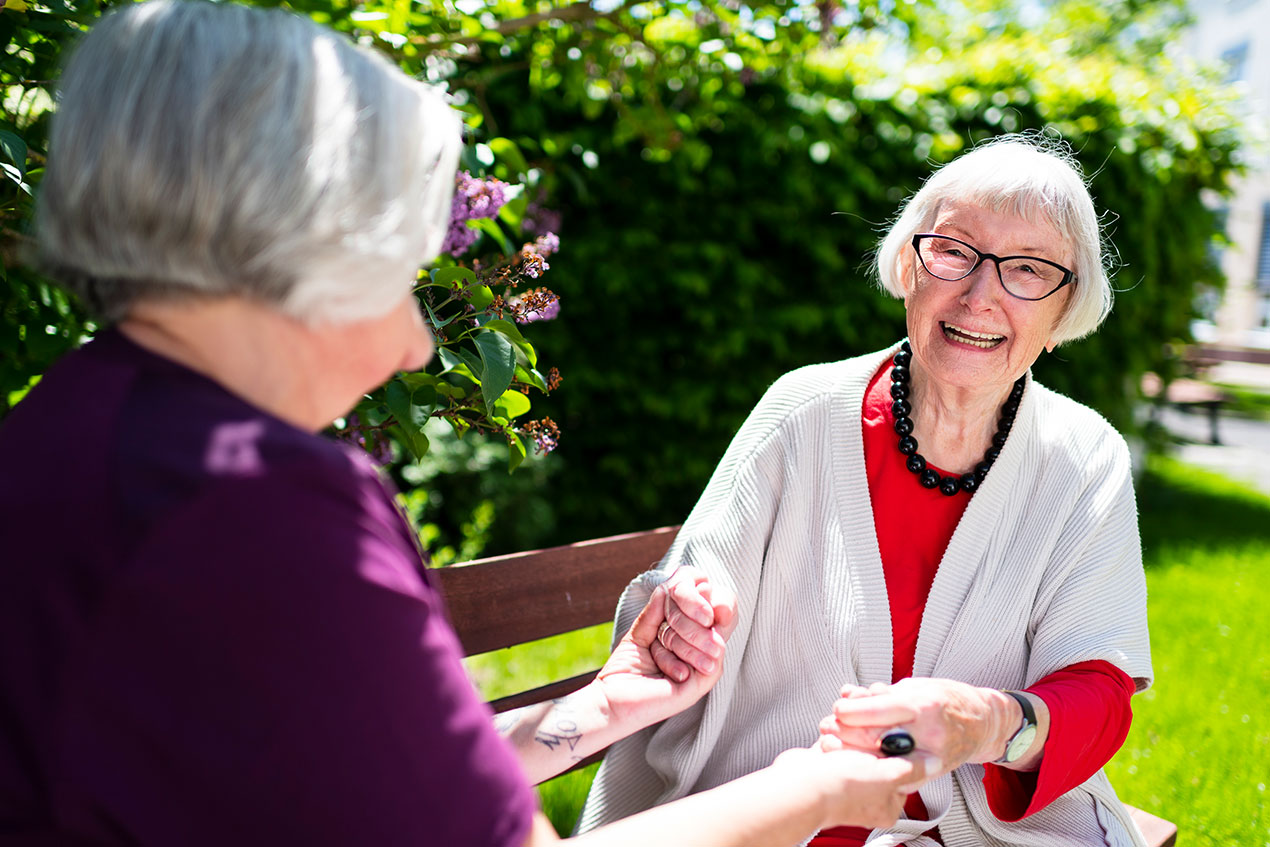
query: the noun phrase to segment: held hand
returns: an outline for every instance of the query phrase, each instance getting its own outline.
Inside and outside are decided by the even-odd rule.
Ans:
[[[664,620],[659,626],[656,640],[651,646],[652,657],[661,671],[670,678],[683,682],[694,671],[708,676],[716,673],[718,664],[722,661],[725,641],[735,627],[737,602],[735,596],[727,589],[714,585],[698,570],[690,566],[680,566],[661,587],[664,591]],[[656,591],[648,606],[656,603]]]
[[[596,678],[615,723],[629,733],[676,714],[694,703],[710,690],[721,674],[724,643],[735,623],[735,601],[728,598],[715,599],[716,592],[704,577],[691,568],[688,574],[675,577],[657,588],[631,628],[621,640]],[[706,616],[699,602],[708,610],[712,624],[704,627],[696,621]],[[680,604],[688,605],[698,618],[688,618]],[[665,625],[672,617],[679,622],[680,630]]]
[[[879,828],[893,825],[903,810],[906,797],[939,772],[941,765],[935,757],[919,754],[908,757],[883,758],[862,751],[840,749],[829,753],[815,747],[808,750],[790,750],[778,756],[773,768],[788,767],[793,780],[810,780],[812,784],[809,789],[822,792],[826,803],[827,826],[846,825]]]
[[[1013,700],[995,689],[980,688],[948,679],[909,678],[892,685],[875,684],[867,689],[855,686],[845,686],[830,715],[820,723],[821,749],[845,748],[872,751],[878,750],[882,736],[897,727],[910,732],[919,748],[940,758],[946,773],[967,762],[993,762],[1002,755],[1007,741],[1021,721],[1021,713]]]

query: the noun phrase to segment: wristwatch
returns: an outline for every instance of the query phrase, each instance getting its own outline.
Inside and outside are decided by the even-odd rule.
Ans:
[[[1029,699],[1021,693],[1015,691],[1005,690],[1001,692],[1013,698],[1020,704],[1023,715],[1023,723],[1016,733],[1007,742],[1005,753],[996,763],[1012,763],[1022,758],[1034,741],[1038,728],[1034,709]]]

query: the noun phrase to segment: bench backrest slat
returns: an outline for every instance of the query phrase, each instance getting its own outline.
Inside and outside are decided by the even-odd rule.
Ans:
[[[678,527],[666,528],[593,540],[566,546],[490,558],[436,570],[456,630],[467,656],[491,651],[611,621],[619,596],[631,579],[659,562],[675,537]]]

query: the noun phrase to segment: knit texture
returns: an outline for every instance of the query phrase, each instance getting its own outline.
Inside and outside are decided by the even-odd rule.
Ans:
[[[710,694],[689,710],[616,744],[606,755],[578,824],[580,832],[765,768],[785,748],[811,745],[842,684],[890,683],[892,650],[889,608],[865,471],[860,410],[868,381],[894,349],[840,362],[804,367],[778,379],[744,423],[659,568],[632,582],[618,605],[616,632],[626,632],[656,584],[683,563],[694,566],[738,594],[738,624],[729,641],[723,675]],[[952,536],[930,591],[918,637],[913,676],[952,678],[978,686],[1019,689],[1075,662],[1102,659],[1121,667],[1143,691],[1151,682],[1145,587],[1128,450],[1122,438],[1097,413],[1030,380],[1010,436]],[[935,847],[922,833],[937,825],[946,847],[999,846],[1145,845],[1102,771],[1036,814],[1016,823],[1001,822],[988,809],[981,765],[965,765],[920,790],[931,821],[901,821],[892,829],[875,831],[869,844]]]

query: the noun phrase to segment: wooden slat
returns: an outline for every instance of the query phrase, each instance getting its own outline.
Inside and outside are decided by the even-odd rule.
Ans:
[[[1126,805],[1132,818],[1142,833],[1149,847],[1175,847],[1178,830],[1176,825],[1167,820],[1151,814],[1135,807]]]
[[[526,691],[489,701],[489,705],[495,713],[501,713],[525,706],[539,703],[569,694],[580,689],[592,681],[598,673],[599,668],[580,675],[548,684]]]
[[[451,617],[466,654],[474,655],[611,621],[619,595],[632,578],[659,562],[672,542],[679,527],[668,527],[644,532],[605,538],[545,550],[518,553],[437,569]]]

